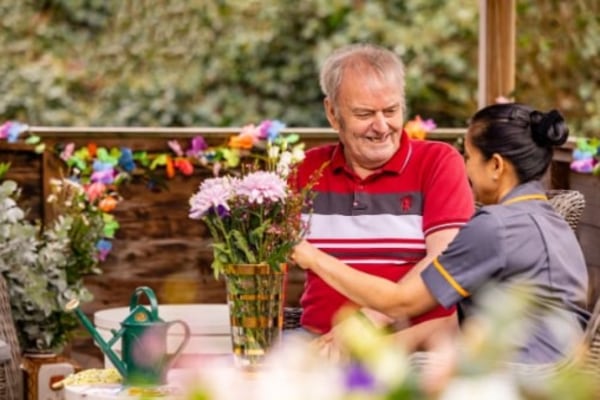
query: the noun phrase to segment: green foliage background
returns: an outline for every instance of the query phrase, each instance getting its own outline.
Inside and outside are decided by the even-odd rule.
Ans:
[[[1,25],[0,44],[4,56],[0,57],[0,119],[18,119],[33,125],[214,126],[239,125],[267,118],[279,118],[291,126],[326,126],[318,82],[318,67],[325,56],[341,44],[367,40],[396,50],[407,64],[407,93],[410,118],[417,113],[434,119],[442,126],[462,126],[476,109],[477,88],[478,2],[467,0],[261,0],[0,0]],[[600,92],[592,89],[598,81],[599,61],[598,3],[594,0],[564,1],[542,0],[518,0],[518,100],[529,101],[543,108],[558,107],[567,113],[578,129],[597,130],[600,126]]]

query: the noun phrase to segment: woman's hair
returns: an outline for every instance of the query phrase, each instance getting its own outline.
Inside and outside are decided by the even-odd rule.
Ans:
[[[374,71],[383,77],[390,78],[397,83],[402,99],[402,108],[405,112],[405,86],[404,65],[399,57],[393,52],[385,48],[370,44],[351,44],[336,50],[325,60],[321,68],[320,75],[320,83],[321,89],[324,95],[330,98],[335,107],[337,108],[339,91],[344,71],[348,68],[354,68],[369,72]]]
[[[485,159],[490,159],[495,153],[510,161],[516,171],[519,181],[523,183],[541,178],[551,162],[553,153],[553,146],[562,145],[567,139],[569,131],[562,115],[556,110],[552,110],[547,113],[540,112],[526,105],[515,103],[491,105],[480,110],[471,118],[469,130],[472,144],[481,151]]]

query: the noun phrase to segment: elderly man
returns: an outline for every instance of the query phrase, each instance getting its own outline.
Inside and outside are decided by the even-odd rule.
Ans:
[[[356,269],[397,282],[411,271],[417,271],[425,266],[448,245],[460,228],[473,214],[473,199],[466,175],[462,156],[453,147],[440,142],[411,140],[403,130],[405,113],[404,66],[393,52],[371,45],[352,45],[335,51],[325,62],[321,70],[320,83],[325,96],[324,105],[328,120],[339,136],[339,143],[311,149],[299,169],[297,177],[299,187],[306,185],[313,173],[324,165],[321,176],[314,188],[316,194],[312,215],[306,215],[310,220],[308,241],[320,249]],[[301,323],[304,329],[317,334],[327,333],[332,328],[337,312],[350,301],[334,290],[309,269],[301,302],[303,309]],[[452,331],[457,327],[456,308],[438,308],[410,320],[402,334],[408,346],[422,342],[433,332]]]

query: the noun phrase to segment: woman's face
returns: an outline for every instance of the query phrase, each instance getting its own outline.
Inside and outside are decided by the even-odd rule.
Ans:
[[[465,161],[467,174],[470,181],[475,200],[483,204],[497,204],[499,196],[499,180],[498,171],[495,166],[496,162],[494,158],[486,160],[480,150],[473,145],[471,138],[472,134],[470,129],[466,136],[465,143]]]

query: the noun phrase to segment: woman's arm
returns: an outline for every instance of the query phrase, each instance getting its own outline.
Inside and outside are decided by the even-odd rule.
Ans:
[[[394,319],[419,315],[435,307],[438,303],[428,290],[419,273],[412,273],[400,282],[393,282],[386,279],[365,273],[352,268],[335,258],[321,251],[306,241],[303,241],[296,246],[291,258],[303,269],[310,269],[318,275],[329,285],[352,301],[359,305],[379,311]]]

